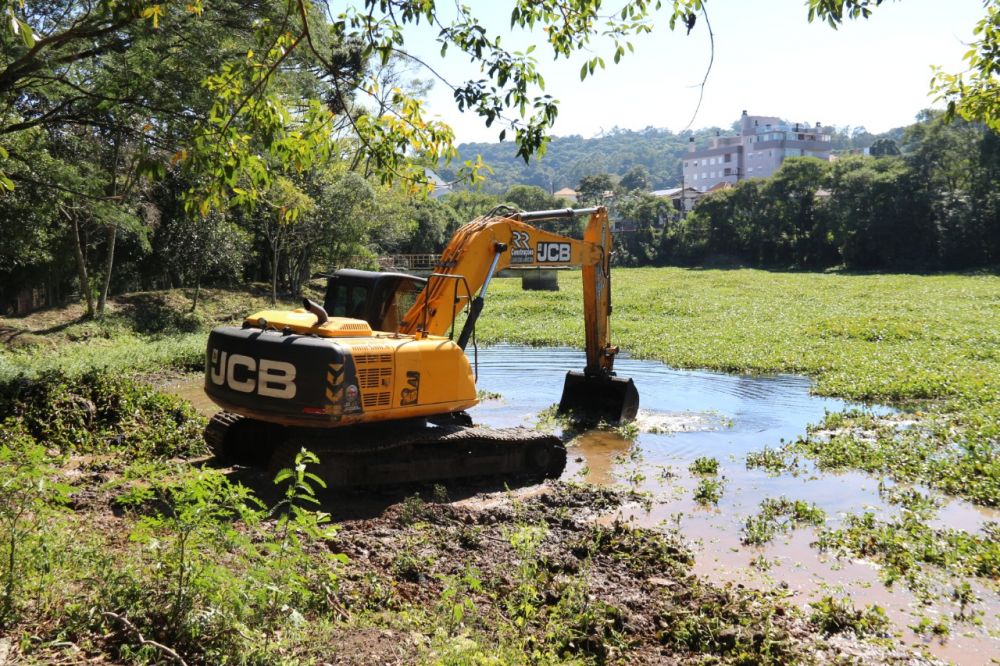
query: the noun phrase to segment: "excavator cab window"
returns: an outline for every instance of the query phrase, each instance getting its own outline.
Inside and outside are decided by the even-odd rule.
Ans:
[[[424,286],[425,281],[421,279],[400,279],[396,284],[396,288],[390,292],[391,296],[384,301],[385,305],[381,319],[381,323],[378,330],[393,332],[397,331],[405,315],[413,305]]]
[[[363,286],[339,285],[335,292],[332,309],[328,309],[328,314],[332,316],[365,319],[369,290]]]
[[[426,283],[425,279],[401,273],[383,273],[342,268],[328,278],[327,290],[324,302],[324,308],[330,316],[355,318],[367,321],[374,331],[396,332],[404,315],[413,304]]]

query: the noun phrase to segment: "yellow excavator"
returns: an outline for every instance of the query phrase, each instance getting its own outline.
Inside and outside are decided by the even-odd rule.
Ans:
[[[206,355],[205,392],[222,409],[206,427],[205,438],[217,456],[237,462],[281,467],[303,446],[319,455],[322,476],[334,487],[369,486],[445,480],[468,477],[558,477],[565,465],[566,450],[559,438],[526,428],[494,429],[474,426],[466,411],[478,403],[475,379],[465,348],[473,336],[492,278],[506,267],[541,268],[582,267],[586,361],[583,372],[568,372],[558,410],[614,423],[635,419],[639,396],[631,379],[616,377],[613,368],[618,348],[610,343],[611,286],[610,273],[612,234],[605,207],[526,212],[500,207],[460,228],[446,247],[434,272],[426,279],[406,274],[341,269],[329,277],[323,306],[307,299],[299,310],[265,310],[248,316],[241,327],[218,327],[210,333]],[[531,225],[588,215],[582,241]],[[466,314],[460,330],[455,330],[461,314]]]

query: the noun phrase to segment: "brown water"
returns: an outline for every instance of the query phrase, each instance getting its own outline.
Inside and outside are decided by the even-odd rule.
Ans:
[[[640,394],[639,437],[631,443],[610,432],[588,432],[568,444],[569,462],[563,478],[583,478],[595,484],[632,486],[652,493],[653,508],[627,507],[620,516],[641,525],[678,525],[696,552],[695,572],[712,580],[737,582],[763,589],[783,585],[792,601],[803,606],[824,595],[849,596],[857,606],[876,603],[884,608],[904,641],[924,647],[935,656],[960,664],[987,664],[1000,656],[1000,595],[994,587],[976,586],[983,623],[981,627],[952,619],[957,607],[942,599],[925,606],[899,583],[889,590],[881,581],[877,567],[866,561],[838,560],[811,547],[816,534],[810,529],[799,529],[760,548],[740,545],[740,530],[746,518],[757,512],[761,499],[780,496],[812,502],[826,511],[828,526],[836,526],[845,514],[873,510],[881,518],[898,512],[878,494],[879,478],[859,473],[830,474],[811,469],[797,476],[745,469],[745,454],[797,438],[828,412],[853,407],[843,401],[810,395],[810,380],[793,375],[757,376],[675,370],[657,362],[620,358],[615,364],[619,375],[633,378]],[[477,423],[500,427],[535,423],[538,413],[558,402],[566,370],[583,368],[583,353],[563,348],[528,348],[503,345],[479,350],[477,387],[503,396],[497,400],[487,400],[471,411]],[[703,508],[691,496],[698,479],[687,470],[691,462],[702,455],[718,458],[725,491],[717,507]],[[1000,519],[1000,513],[952,499],[941,508],[934,522],[977,532],[984,521]],[[909,629],[923,616],[946,618],[952,634],[945,642],[923,638]],[[206,414],[216,410],[202,393],[200,377],[175,382],[166,388],[188,399]],[[770,565],[764,572],[753,566],[761,555]],[[881,414],[892,411],[881,407],[867,407]]]

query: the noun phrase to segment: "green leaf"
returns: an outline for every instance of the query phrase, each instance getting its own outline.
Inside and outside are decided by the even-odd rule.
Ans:
[[[20,34],[23,42],[28,49],[33,48],[35,44],[33,32],[29,24],[20,20],[16,20],[20,25]]]

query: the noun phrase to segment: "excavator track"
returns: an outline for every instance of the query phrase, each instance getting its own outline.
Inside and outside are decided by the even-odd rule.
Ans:
[[[219,457],[240,462],[241,457],[257,464],[266,464],[270,474],[293,465],[296,454],[304,447],[320,458],[319,466],[310,468],[333,488],[354,488],[467,479],[506,478],[558,478],[566,464],[566,448],[559,438],[522,427],[498,429],[462,425],[466,420],[460,417],[453,423],[430,425],[422,421],[356,426],[332,429],[286,428],[276,429],[270,424],[224,412],[211,419],[205,433],[206,440]],[[270,439],[266,447],[261,445],[264,438]],[[244,444],[249,446],[241,456]]]

